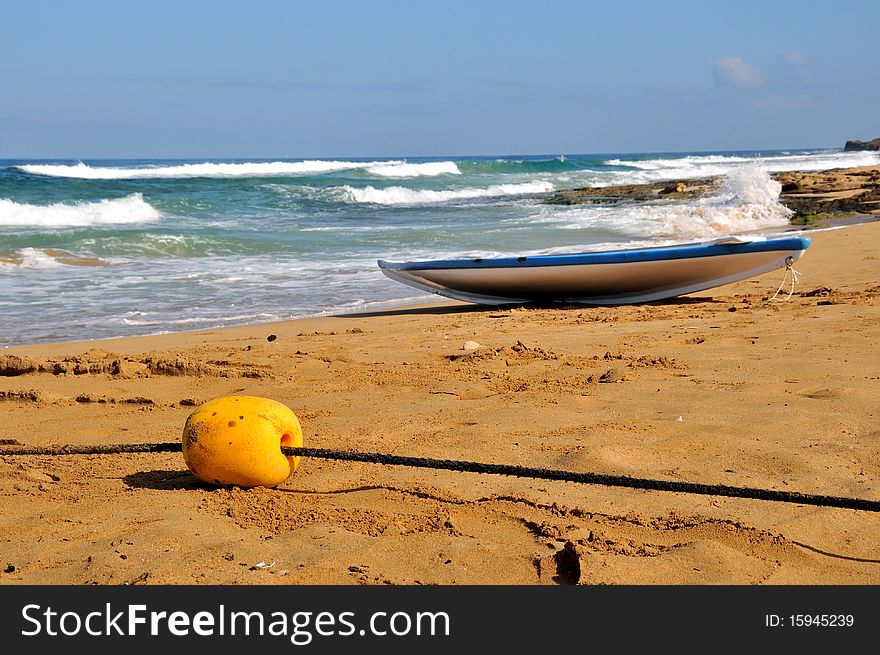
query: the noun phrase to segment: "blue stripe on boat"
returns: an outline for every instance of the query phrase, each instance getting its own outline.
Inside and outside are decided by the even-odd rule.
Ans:
[[[690,244],[686,245],[626,250],[589,252],[570,254],[496,258],[455,259],[396,263],[379,260],[378,266],[392,270],[416,270],[534,267],[546,266],[625,263],[682,259],[759,252],[792,250],[797,251],[806,250],[811,242],[811,238],[784,238],[761,241],[752,241],[736,243],[710,244]]]

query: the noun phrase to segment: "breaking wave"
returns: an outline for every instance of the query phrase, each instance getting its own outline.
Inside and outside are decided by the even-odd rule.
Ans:
[[[704,238],[734,234],[786,225],[793,212],[779,202],[781,184],[771,178],[767,171],[757,166],[751,165],[730,172],[716,195],[701,202],[686,204],[666,214],[652,230],[653,236],[666,237]]]
[[[6,199],[0,199],[0,226],[72,227],[149,222],[156,221],[162,218],[162,214],[144,200],[141,193],[135,193],[119,199],[104,199],[94,202],[79,202],[71,204],[59,203],[48,205],[25,204]]]
[[[459,175],[462,173],[454,161],[431,162],[423,163],[409,163],[398,161],[392,161],[370,166],[366,169],[370,174],[379,176],[395,178],[426,176],[433,176],[446,174]]]
[[[548,182],[532,182],[528,183],[494,185],[484,188],[468,188],[452,190],[417,190],[396,186],[381,189],[370,186],[363,188],[357,188],[346,185],[342,187],[349,202],[389,205],[405,205],[434,204],[460,200],[533,194],[552,191],[554,187]]]
[[[725,176],[741,168],[759,166],[768,172],[797,171],[818,171],[841,167],[853,167],[868,166],[880,164],[880,154],[871,151],[839,152],[829,152],[759,156],[737,155],[692,155],[688,156],[637,160],[623,159],[612,159],[604,161],[604,165],[629,169],[631,175],[627,177],[623,171],[616,171],[625,175],[622,179],[616,179],[611,183],[634,183],[683,178],[696,178],[714,176]]]
[[[710,197],[688,202],[656,202],[627,207],[615,206],[584,206],[571,208],[568,212],[554,212],[538,220],[571,230],[604,230],[637,238],[655,240],[679,240],[702,239],[743,233],[786,225],[792,212],[778,201],[782,185],[771,178],[767,171],[756,165],[742,167],[729,173],[716,194]]]
[[[277,176],[295,176],[321,174],[341,171],[363,169],[374,175],[386,177],[414,177],[461,173],[455,163],[451,161],[420,163],[408,163],[402,160],[361,162],[322,160],[309,160],[294,162],[277,161],[273,162],[214,163],[210,162],[181,164],[167,166],[119,167],[94,167],[80,162],[74,165],[52,164],[27,164],[16,167],[21,171],[36,175],[84,179],[124,179],[214,177],[219,178]]]

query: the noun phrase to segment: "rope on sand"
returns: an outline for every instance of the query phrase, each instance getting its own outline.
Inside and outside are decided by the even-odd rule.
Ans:
[[[774,301],[783,302],[788,300],[792,297],[799,279],[800,273],[793,268],[794,259],[790,256],[785,259],[786,268],[783,279],[780,285],[772,297],[767,301],[770,302]],[[791,280],[789,294],[783,299],[777,299],[777,297],[782,290],[790,273],[791,275]]]
[[[630,477],[587,472],[577,472],[512,465],[394,455],[390,454],[301,447],[280,447],[284,455],[409,467],[512,476],[517,477],[649,490],[751,499],[858,510],[880,512],[880,501],[857,498],[830,496],[764,489],[712,484],[704,484]],[[124,453],[159,453],[182,452],[181,442],[151,443],[79,446],[70,445],[45,447],[14,445],[0,445],[0,456],[19,455],[41,455],[54,456],[77,455],[98,455]]]

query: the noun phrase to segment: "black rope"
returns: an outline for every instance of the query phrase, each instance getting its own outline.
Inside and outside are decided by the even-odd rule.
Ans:
[[[69,445],[43,447],[22,445],[0,445],[0,455],[46,455],[50,456],[73,455],[93,455],[127,453],[143,453],[182,452],[182,446],[181,442],[170,442],[168,443],[155,443],[96,445],[87,445],[83,446]]]
[[[347,461],[509,476],[648,490],[740,498],[880,512],[880,501],[765,489],[651,479],[586,472],[579,472],[512,465],[394,455],[383,453],[360,452],[315,448],[282,446],[281,450],[284,455],[343,461]],[[0,455],[93,455],[123,453],[147,453],[180,452],[183,446],[179,442],[163,443],[39,447],[16,445],[0,445]]]
[[[639,489],[755,499],[880,512],[880,501],[753,488],[659,480],[585,472],[577,472],[510,465],[392,455],[381,453],[368,453],[309,448],[282,448],[285,454],[326,459],[361,462],[501,475]]]

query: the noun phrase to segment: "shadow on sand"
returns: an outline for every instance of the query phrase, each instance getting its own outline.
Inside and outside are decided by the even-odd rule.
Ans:
[[[187,470],[153,470],[126,475],[122,479],[125,484],[131,488],[162,490],[188,490],[205,489],[209,487],[200,481]]]
[[[388,317],[480,313],[490,314],[518,308],[524,308],[540,310],[569,310],[612,309],[616,307],[635,306],[633,305],[600,305],[592,304],[540,302],[514,303],[486,306],[474,304],[447,304],[442,302],[435,305],[421,305],[413,307],[408,307],[340,315],[339,318],[363,317]],[[638,306],[678,306],[693,305],[705,303],[716,304],[723,304],[730,301],[719,300],[713,297],[680,297],[643,303]]]

